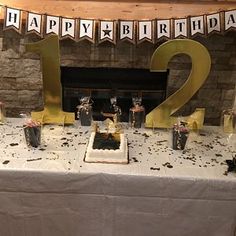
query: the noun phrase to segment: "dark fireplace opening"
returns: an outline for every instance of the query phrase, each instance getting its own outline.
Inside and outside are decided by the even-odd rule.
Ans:
[[[111,105],[110,100],[113,96],[117,98],[117,104],[122,110],[121,121],[127,122],[129,118],[129,110],[133,105],[132,98],[137,97],[142,97],[142,104],[145,108],[145,113],[147,114],[158,105],[165,100],[166,96],[167,83],[169,71],[159,72],[151,72],[147,69],[125,68],[92,68],[70,67],[61,67],[62,99],[63,97],[63,110],[69,112],[73,112],[77,113],[77,107],[80,103],[80,99],[85,96],[90,96],[93,102],[92,109],[93,107],[93,120],[104,120],[105,118],[102,114],[102,112],[107,111]]]

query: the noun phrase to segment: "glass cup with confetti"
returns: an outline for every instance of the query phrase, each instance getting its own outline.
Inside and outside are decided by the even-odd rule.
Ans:
[[[41,143],[41,123],[34,121],[30,119],[24,123],[23,127],[26,143],[28,147],[38,147]]]
[[[186,126],[186,123],[184,122],[179,122],[179,123],[174,125],[172,129],[172,148],[175,150],[183,150],[185,147],[189,134],[189,130]]]

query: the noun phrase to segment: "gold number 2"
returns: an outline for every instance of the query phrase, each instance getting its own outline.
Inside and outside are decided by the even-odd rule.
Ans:
[[[145,127],[169,128],[176,122],[177,118],[171,116],[185,104],[189,101],[192,96],[197,92],[202,85],[206,79],[209,73],[211,65],[211,61],[209,53],[205,47],[201,44],[195,41],[187,39],[175,39],[167,42],[158,47],[154,53],[151,60],[150,71],[166,71],[167,69],[168,63],[172,57],[178,54],[186,54],[191,57],[192,63],[192,68],[189,76],[185,83],[175,93],[170,96],[162,103],[147,114]],[[198,129],[203,126],[204,114],[205,109],[197,108],[195,112],[188,117],[186,119],[190,127]]]

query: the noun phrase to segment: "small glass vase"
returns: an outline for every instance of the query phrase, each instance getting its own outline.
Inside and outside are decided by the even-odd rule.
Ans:
[[[3,102],[0,102],[0,124],[1,124],[5,123],[5,119],[6,115],[5,110],[5,106]]]
[[[133,107],[130,108],[129,113],[129,121],[131,125],[132,128],[141,128],[143,126],[145,117],[145,110],[144,106],[141,105],[142,99],[139,97],[135,97],[132,99],[133,103]]]
[[[35,148],[39,146],[40,146],[41,142],[41,125],[33,126],[33,127],[26,125],[23,126],[25,138],[27,146],[30,147],[35,147]]]
[[[145,114],[145,110],[144,107],[137,104],[137,105],[133,106],[135,107],[130,108],[129,114],[129,118],[130,122],[132,128],[141,128],[143,126]]]
[[[175,150],[184,150],[186,145],[189,134],[189,131],[187,127],[181,122],[179,125],[177,124],[174,125],[172,129],[172,148]]]
[[[227,109],[223,111],[221,115],[221,126],[223,130],[223,132],[227,133],[232,134],[236,132],[236,109]]]
[[[90,101],[90,97],[85,97],[80,100],[81,104],[82,105],[77,106],[78,111],[77,113],[77,117],[80,121],[81,126],[91,126],[92,122],[92,103]]]

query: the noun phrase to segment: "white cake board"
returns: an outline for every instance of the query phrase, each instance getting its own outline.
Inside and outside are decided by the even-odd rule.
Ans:
[[[112,158],[112,155],[108,157],[91,157],[87,155],[87,149],[86,151],[84,161],[90,163],[102,163],[119,164],[128,164],[129,161],[128,156],[128,150],[127,139],[125,139],[125,156],[123,157],[116,158]],[[89,146],[90,143],[87,145]],[[89,143],[90,141],[91,141],[90,139]]]

